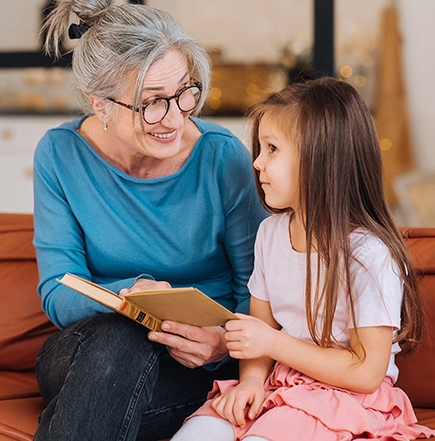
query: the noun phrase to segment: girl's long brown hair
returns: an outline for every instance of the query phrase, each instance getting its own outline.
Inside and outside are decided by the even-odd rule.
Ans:
[[[401,327],[396,339],[400,343],[404,354],[412,352],[420,341],[423,328],[423,312],[419,297],[415,272],[410,257],[387,204],[384,192],[381,155],[376,129],[369,109],[358,92],[350,84],[331,78],[321,78],[301,83],[294,83],[280,92],[272,93],[254,106],[249,115],[252,122],[252,156],[255,161],[260,151],[258,132],[261,119],[266,112],[283,134],[299,146],[300,158],[299,182],[300,192],[299,196],[305,224],[307,249],[311,249],[315,242],[318,255],[318,267],[323,263],[325,270],[324,286],[320,287],[317,276],[315,294],[312,300],[311,254],[307,252],[306,285],[306,313],[308,325],[313,341],[318,345],[330,347],[339,345],[332,334],[332,328],[337,302],[339,288],[344,280],[350,307],[353,326],[357,332],[350,277],[350,264],[353,259],[349,241],[349,234],[352,228],[363,227],[378,237],[388,248],[400,271],[404,284],[404,292],[401,314]],[[267,205],[259,180],[259,172],[255,171],[258,194],[264,207],[271,212],[278,213],[286,210],[275,209]],[[323,306],[321,335],[316,329],[316,320]]]

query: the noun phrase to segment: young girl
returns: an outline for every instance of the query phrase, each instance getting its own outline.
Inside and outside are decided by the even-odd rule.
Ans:
[[[251,295],[251,316],[242,315],[226,324],[226,341],[231,356],[240,360],[240,380],[217,382],[206,404],[193,415],[174,437],[172,441],[260,441],[314,441],[374,439],[383,440],[405,440],[435,435],[435,431],[418,425],[409,400],[403,391],[393,386],[399,374],[393,358],[401,351],[410,352],[415,348],[422,333],[422,311],[418,295],[415,275],[408,255],[388,208],[383,191],[381,157],[376,131],[368,108],[353,86],[330,77],[292,85],[280,92],[271,94],[255,108],[251,115],[253,123],[253,158],[258,191],[263,205],[274,214],[261,224],[256,240],[255,267],[249,283]]]

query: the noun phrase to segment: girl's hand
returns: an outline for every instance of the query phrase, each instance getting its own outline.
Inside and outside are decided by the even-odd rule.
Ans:
[[[270,351],[273,346],[278,331],[270,326],[262,320],[252,316],[236,313],[240,320],[234,320],[228,321],[225,325],[225,337],[230,356],[239,359],[252,359],[265,357],[269,357]]]
[[[231,423],[242,428],[246,427],[245,412],[245,407],[250,404],[250,408],[248,416],[251,420],[256,417],[264,399],[264,387],[263,382],[251,377],[242,381],[235,387],[227,391],[212,402],[212,407],[221,417],[226,419]]]

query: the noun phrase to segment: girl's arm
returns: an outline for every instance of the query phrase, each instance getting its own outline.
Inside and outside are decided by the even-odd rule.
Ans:
[[[335,386],[362,393],[371,393],[377,389],[385,377],[390,357],[393,334],[393,328],[385,326],[358,328],[359,342],[354,329],[350,329],[350,341],[354,354],[345,349],[326,348],[302,341],[290,335],[280,332],[253,318],[240,315],[242,320],[227,322],[230,355],[235,358],[246,359],[267,356],[299,371],[319,381]]]
[[[221,417],[225,418],[233,424],[241,427],[245,427],[245,407],[250,404],[249,416],[250,420],[256,417],[264,399],[264,383],[273,364],[273,360],[265,355],[264,357],[253,359],[240,360],[240,381],[238,385],[224,393],[213,401],[212,406]],[[271,310],[269,302],[263,301],[251,296],[250,314],[258,318],[261,323],[267,323],[270,329],[280,329],[279,325],[274,319]]]
[[[350,329],[350,341],[354,354],[345,349],[325,348],[301,341],[291,336],[283,334],[279,335],[270,351],[270,356],[302,372],[311,377],[328,384],[361,393],[371,393],[379,387],[385,377],[390,357],[393,334],[393,329],[389,327],[358,328],[359,343],[354,329]]]
[[[239,371],[240,382],[253,378],[260,380],[262,385],[263,385],[273,364],[273,359],[267,356],[256,359],[246,360],[241,360]],[[261,300],[251,296],[250,307],[250,315],[260,319],[269,325],[273,330],[280,330],[281,326],[276,321],[273,316],[269,302]]]

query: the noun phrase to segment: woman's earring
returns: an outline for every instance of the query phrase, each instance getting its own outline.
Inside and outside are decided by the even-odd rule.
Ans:
[[[104,131],[107,131],[108,129],[108,125],[107,127],[106,121],[103,121],[103,127]]]

